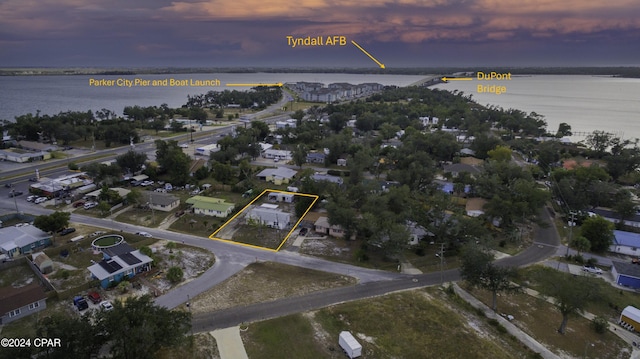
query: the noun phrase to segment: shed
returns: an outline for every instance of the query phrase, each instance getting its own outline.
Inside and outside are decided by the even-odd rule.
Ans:
[[[51,273],[53,270],[53,261],[43,252],[37,252],[32,255],[32,259],[33,263],[37,266],[41,273],[46,274]]]
[[[640,265],[625,262],[613,261],[611,270],[615,281],[618,285],[634,288],[640,288]]]

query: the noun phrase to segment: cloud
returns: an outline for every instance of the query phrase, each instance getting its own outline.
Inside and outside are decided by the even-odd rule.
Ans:
[[[128,57],[139,61],[183,58],[185,63],[198,62],[198,56],[236,64],[241,57],[252,59],[300,59],[301,53],[288,52],[285,36],[318,36],[343,35],[375,49],[393,49],[395,56],[401,56],[404,50],[414,55],[432,53],[439,46],[454,44],[467,47],[490,48],[489,44],[522,48],[523,43],[539,51],[550,44],[589,42],[595,47],[610,41],[619,47],[607,47],[612,51],[619,51],[621,56],[631,58],[631,45],[640,40],[640,8],[635,0],[565,0],[323,0],[162,0],[2,0],[0,4],[0,16],[3,20],[0,29],[0,66],[21,57],[31,60],[44,47],[54,55],[68,58],[72,61],[91,58],[91,52],[98,60]],[[75,50],[84,54],[67,54]],[[342,53],[336,52],[337,62]]]

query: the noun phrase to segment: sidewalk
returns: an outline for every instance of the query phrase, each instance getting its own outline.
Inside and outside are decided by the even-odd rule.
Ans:
[[[216,340],[221,359],[248,359],[240,334],[240,327],[237,326],[224,329],[220,329],[210,332],[209,332]]]

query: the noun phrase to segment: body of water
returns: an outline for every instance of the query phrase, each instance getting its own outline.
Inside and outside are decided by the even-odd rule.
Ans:
[[[457,90],[471,95],[478,104],[499,106],[505,109],[513,108],[528,112],[535,112],[544,116],[549,131],[555,133],[562,122],[568,123],[574,132],[589,133],[595,130],[601,130],[613,133],[626,139],[640,138],[640,79],[633,79],[576,75],[538,75],[534,76],[512,76],[512,80],[493,81],[455,81],[432,87],[451,91]],[[498,95],[489,93],[478,93],[477,85],[497,85],[506,87],[506,93]],[[584,136],[573,136],[574,141],[584,140]]]
[[[173,109],[186,104],[188,95],[202,94],[211,91],[222,91],[227,89],[245,90],[251,87],[226,87],[227,83],[238,84],[279,83],[304,81],[325,83],[346,82],[354,84],[372,82],[388,85],[406,86],[422,79],[425,76],[393,75],[323,74],[305,73],[301,74],[287,73],[247,73],[239,74],[226,73],[222,74],[191,74],[118,76],[12,76],[0,77],[0,119],[12,120],[17,116],[35,112],[39,109],[41,114],[53,115],[61,112],[109,109],[121,115],[125,106],[159,106],[164,103]],[[188,81],[185,86],[152,86],[141,83],[137,86],[127,87],[124,80],[165,80]],[[191,80],[219,80],[220,86],[197,87],[189,85]],[[90,86],[90,79],[98,80],[115,81],[107,86]],[[118,86],[118,79],[122,86]]]
[[[242,84],[269,83],[306,81],[323,83],[346,82],[354,84],[372,82],[388,85],[406,86],[420,80],[425,76],[391,75],[339,74],[252,73],[226,74],[190,74],[123,76],[24,76],[0,77],[0,119],[10,119],[28,113],[55,114],[66,111],[96,111],[105,108],[121,114],[125,106],[158,106],[165,103],[172,107],[179,107],[186,103],[187,96],[228,89],[244,90],[249,87],[225,87],[227,83]],[[548,75],[513,76],[511,80],[501,81],[454,81],[433,87],[451,91],[456,90],[472,95],[473,99],[483,105],[495,105],[505,109],[512,108],[543,115],[548,125],[548,130],[554,134],[561,122],[570,124],[574,132],[590,133],[595,130],[602,130],[614,133],[627,139],[640,137],[640,79],[630,79],[592,76]],[[90,79],[101,80],[163,80],[167,79],[184,80],[218,80],[221,85],[212,87],[176,86],[117,86],[89,86]],[[506,94],[477,93],[478,84],[506,86]],[[583,136],[575,136],[573,140],[583,140]]]

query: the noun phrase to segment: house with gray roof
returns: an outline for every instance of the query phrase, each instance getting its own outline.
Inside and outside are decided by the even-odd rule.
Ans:
[[[340,185],[342,185],[344,180],[340,177],[332,175],[318,173],[314,173],[311,177],[314,181],[326,181]]]
[[[288,184],[296,175],[298,171],[285,167],[277,167],[275,168],[267,168],[260,172],[256,175],[259,179],[279,185],[282,184]]]
[[[146,191],[143,195],[143,199],[148,202],[150,208],[161,211],[168,212],[176,208],[180,205],[180,199],[173,195],[165,193],[157,192]]]
[[[245,218],[248,223],[255,222],[262,225],[266,225],[268,227],[283,230],[290,226],[291,222],[291,214],[278,209],[276,205],[269,206],[263,205],[262,206],[254,207],[249,210]]]
[[[32,225],[24,225],[20,226],[16,226],[0,228],[0,252],[11,258],[20,254],[26,254],[38,251],[50,245],[51,245],[51,235]]]

